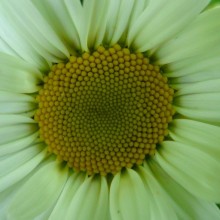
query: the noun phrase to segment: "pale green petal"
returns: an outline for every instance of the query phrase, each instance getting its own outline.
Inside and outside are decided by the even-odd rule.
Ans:
[[[170,0],[160,0],[156,1],[154,0],[150,0],[146,8],[133,25],[130,29],[128,35],[128,44],[133,48],[139,51],[151,50],[156,48],[168,40],[172,38],[195,18],[205,7],[210,2],[207,0],[196,1],[190,0],[191,1],[180,0],[176,1]]]
[[[219,160],[214,159],[211,155],[197,148],[193,145],[171,141],[166,141],[161,144],[161,147],[155,156],[156,160],[165,171],[176,181],[187,190],[194,195],[207,201],[214,202],[220,202],[220,187],[219,189],[220,176],[215,174],[220,173],[220,164]]]
[[[82,15],[83,15],[83,8],[81,2],[77,0],[71,1],[73,0],[64,0],[65,8],[66,8],[71,19],[72,25],[73,26],[74,26],[79,36],[80,46],[82,50],[84,49],[82,45],[83,45],[82,40],[84,38],[83,34],[85,34],[84,19]]]
[[[219,46],[220,34],[219,30],[220,28],[220,22],[216,22],[220,20],[220,8],[214,8],[216,9],[209,10],[199,15],[196,20],[185,29],[174,39],[164,45],[157,51],[157,55],[159,58],[159,64],[164,64],[175,63],[170,66],[171,70],[175,70],[176,65],[175,62],[181,61],[187,58],[190,58],[194,56],[201,56],[204,52],[207,54],[213,54],[213,49],[220,53],[220,44]],[[189,61],[188,65],[190,66],[192,62]],[[186,74],[190,74],[186,70]],[[176,76],[176,72],[172,75]],[[192,65],[199,65],[194,63]]]
[[[112,181],[110,189],[110,211],[112,219],[117,220],[132,220],[136,219],[141,220],[149,219],[150,215],[150,210],[149,205],[150,201],[146,190],[145,189],[144,184],[139,176],[136,172],[131,169],[127,169],[123,173],[119,173],[115,175]]]
[[[135,23],[137,19],[143,11],[144,11],[148,4],[148,0],[140,0],[138,1],[134,1],[134,4],[131,15],[130,16],[129,26],[128,28],[132,27],[134,23]]]
[[[77,50],[80,50],[81,46],[78,32],[73,22],[72,21],[65,4],[65,1],[61,0],[33,0],[33,2],[39,11],[43,16],[48,23],[53,29],[68,49],[68,50],[71,54],[75,54]]]
[[[69,54],[67,50],[50,26],[46,22],[34,6],[31,1],[22,0],[18,1],[11,0],[7,0],[7,3],[3,5],[5,5],[8,15],[13,16],[12,22],[19,34],[25,38],[39,54],[43,57],[48,61],[53,62],[59,62],[66,58]]]
[[[106,21],[107,17],[107,10],[109,6],[110,1],[102,0],[85,0],[83,3],[82,17],[81,18],[83,27],[81,27],[80,38],[82,46],[82,49],[86,51],[91,50],[102,44],[103,37],[105,32]]]
[[[0,52],[0,58],[1,68],[3,69],[7,69],[7,67],[13,68],[15,72],[18,69],[27,72],[35,77],[36,77],[36,79],[42,80],[43,78],[43,76],[41,72],[32,64],[22,59],[21,58],[6,54],[7,53]]]
[[[3,144],[5,144],[19,139],[27,136],[31,134],[32,134],[38,130],[38,128],[37,124],[33,123],[19,123],[21,124],[10,125],[2,127],[0,127],[0,138],[1,136],[0,142],[0,146]]]
[[[42,160],[46,157],[46,150],[42,151],[37,155],[33,158],[27,162],[20,166],[16,169],[4,176],[0,177],[0,192],[1,192],[18,182],[28,175],[33,169],[37,167]],[[40,142],[39,145],[42,145]]]
[[[220,109],[220,93],[203,93],[201,94],[196,94],[184,95],[175,97],[173,106],[174,105],[177,111],[185,116],[202,121],[215,122],[220,122],[220,113],[219,115]]]
[[[219,160],[220,156],[220,149],[219,147],[220,141],[219,137],[220,133],[220,127],[212,125],[205,123],[195,121],[186,119],[177,119],[172,121],[172,122],[169,126],[169,133],[172,139],[176,141],[191,145],[192,145],[200,150],[205,152],[210,155],[217,160]]]
[[[214,110],[219,111],[220,109],[220,93],[216,93],[218,92],[214,93],[204,93],[184,95],[176,96],[174,100],[174,105],[179,106],[184,108],[188,108],[204,110]],[[210,84],[209,86],[211,86]]]
[[[75,194],[79,188],[84,182],[85,178],[85,174],[83,173],[75,173],[71,175],[70,176],[64,187],[64,188],[48,220],[59,220],[63,218],[66,219],[65,217],[66,215],[67,209],[68,209]],[[87,197],[86,198],[87,200]]]
[[[178,91],[175,94],[175,96],[177,96],[189,94],[196,94],[213,93],[220,93],[220,73],[218,79],[214,79],[202,81],[200,82],[190,83],[186,84],[186,83],[180,84],[176,87],[178,87]],[[172,86],[173,88],[173,85]]]
[[[169,176],[162,169],[159,165],[152,160],[150,160],[147,165],[145,162],[144,166],[147,171],[151,173],[152,177],[153,175],[157,181],[157,182],[166,192],[168,197],[170,197],[169,204],[172,206],[180,220],[203,220],[212,219],[219,220],[220,218],[220,211],[214,203],[209,203],[194,196],[185,190],[182,186],[177,183]]]
[[[145,186],[146,191],[148,191],[148,198],[147,198],[150,202],[150,219],[156,219],[154,220],[163,219],[168,219],[177,220],[177,215],[176,217],[175,209],[172,207],[170,197],[167,195],[162,186],[160,186],[157,180],[156,180],[147,166],[144,168],[140,165],[136,170],[140,176]]]
[[[3,114],[22,114],[27,115],[25,114],[36,109],[37,108],[37,104],[35,98],[29,95],[23,94],[14,93],[10,92],[0,91],[0,113]]]
[[[39,90],[39,85],[42,81],[42,74],[36,69],[29,64],[25,62],[18,58],[12,57],[14,56],[3,54],[5,53],[0,53],[0,86],[1,90],[16,92],[21,93],[31,93],[35,92]]]
[[[219,111],[212,110],[190,109],[175,106],[176,111],[184,116],[187,116],[187,118],[193,119],[206,122],[213,123],[218,123],[219,121]]]
[[[16,26],[14,25],[12,20],[14,19],[13,16],[9,15],[7,10],[3,4],[3,3],[7,1],[0,1],[0,27],[1,25],[0,32],[0,37],[5,43],[1,49],[0,47],[0,51],[3,52],[7,53],[7,54],[16,55],[16,54],[21,58],[32,64],[38,68],[42,70],[48,70],[49,66],[45,59],[36,52],[29,41],[29,44],[28,41],[21,35],[18,32],[22,30],[17,30]],[[5,44],[15,52],[13,53],[9,50],[5,50]]]
[[[68,209],[66,218],[65,219],[67,220],[78,219],[76,220],[94,219],[100,220],[105,219],[107,219],[109,214],[109,204],[108,200],[109,196],[109,191],[106,178],[102,176],[94,176],[86,179],[78,189],[73,197]],[[82,206],[83,208],[86,211],[82,211]]]
[[[5,175],[6,175],[14,170],[18,167],[27,162],[33,158],[42,151],[43,147],[44,148],[46,147],[43,145],[36,144],[34,145],[29,147],[19,151],[19,152],[9,155],[3,159],[2,160],[0,156],[0,177],[2,177]]]
[[[5,126],[18,124],[23,123],[36,123],[36,121],[35,121],[31,118],[24,116],[20,115],[6,114],[0,114],[0,122],[1,120],[0,128]]]
[[[0,91],[0,102],[8,102],[6,101],[13,102],[36,102],[35,98],[33,96],[25,94],[22,94],[10,92]]]
[[[174,88],[178,89],[184,87],[185,87],[185,83],[190,84],[188,83],[200,82],[208,80],[220,79],[220,71],[219,73],[220,65],[219,59],[220,55],[220,44],[218,43],[220,40],[220,35],[219,31],[220,27],[220,23],[218,22],[220,14],[220,8],[214,8],[207,11],[198,16],[194,23],[187,28],[177,39],[170,42],[161,49],[158,53],[161,57],[161,61],[159,58],[159,62],[173,62],[166,66],[168,73],[164,73],[170,78],[170,82]],[[178,54],[173,54],[173,52],[177,51],[178,49]],[[177,50],[173,47],[177,47],[177,43],[179,46]]]
[[[217,64],[210,65],[213,60],[209,60],[210,58],[209,56],[206,60],[206,58],[200,60],[199,63],[199,64],[202,69],[201,71],[200,68],[197,70],[195,70],[195,73],[191,73],[187,75],[180,77],[175,78],[169,78],[170,85],[177,90],[181,88],[186,84],[186,86],[191,83],[192,84],[193,83],[212,80],[219,79],[220,75],[219,68],[220,70],[220,63],[218,59],[217,63],[218,62]],[[189,66],[189,62],[188,60],[187,66],[190,67],[195,62],[191,59],[191,63]],[[201,63],[203,63],[207,66],[204,68],[202,68]],[[186,67],[184,67],[183,71],[187,72]],[[170,77],[172,77],[172,72],[170,75],[168,72],[169,76]],[[196,62],[198,62],[198,60],[194,61]],[[167,73],[164,74],[167,75]]]
[[[134,7],[135,0],[113,0],[110,5],[109,7],[108,14],[108,18],[106,27],[106,31],[105,35],[104,42],[110,45],[117,44],[120,39],[124,35],[122,34],[127,35],[128,28],[129,26],[130,18],[132,15],[132,11]],[[123,40],[122,41],[124,44]]]
[[[68,175],[68,168],[63,168],[59,163],[55,162],[49,162],[36,171],[19,190],[13,199],[9,207],[8,212],[8,218],[11,219],[21,220],[28,219],[33,219],[55,203],[60,194],[67,179]]]
[[[38,131],[30,134],[29,134],[25,137],[18,139],[16,139],[7,143],[3,144],[0,145],[0,156],[2,156],[16,152],[17,152],[27,147],[35,141],[39,137],[39,133]]]
[[[8,220],[7,217],[7,208],[11,201],[13,197],[17,191],[24,183],[27,179],[28,178],[23,178],[22,180],[12,186],[8,188],[4,191],[0,193],[0,219],[3,220]]]
[[[12,49],[0,36],[0,51],[7,54],[14,56],[18,56],[14,50],[13,51],[13,47]]]
[[[33,111],[36,110],[37,106],[36,103],[30,102],[15,102],[17,101],[11,102],[1,102],[0,100],[0,113],[5,114],[19,114],[28,115],[29,111],[32,117],[33,115]]]

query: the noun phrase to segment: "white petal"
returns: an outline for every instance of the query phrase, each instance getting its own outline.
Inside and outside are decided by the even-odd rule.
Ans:
[[[109,196],[109,192],[106,178],[101,176],[96,176],[98,177],[90,177],[86,179],[78,189],[73,197],[68,209],[66,219],[67,220],[78,219],[76,220],[95,219],[99,220],[106,219],[107,219],[109,212],[109,204],[108,200]],[[86,210],[87,211],[82,211],[82,207]]]
[[[174,104],[175,105],[185,108],[199,109],[206,110],[212,110],[216,109],[218,112],[220,109],[220,93],[216,93],[205,93],[193,94],[177,96],[175,97]]]
[[[149,194],[148,196],[150,201],[150,210],[151,208],[150,215],[150,219],[156,219],[154,220],[161,219],[168,219],[177,220],[177,217],[175,213],[175,209],[172,207],[171,202],[169,197],[164,190],[153,176],[151,172],[147,167],[147,165],[144,169],[141,165],[136,170],[142,179],[143,183],[144,183],[145,187]]]
[[[174,107],[175,105],[177,111],[182,114],[190,118],[196,119],[201,121],[220,122],[220,113],[219,115],[220,107],[220,93],[203,93],[201,94],[196,94],[184,95],[175,97],[174,102]],[[185,109],[189,111],[188,112],[184,111]]]
[[[46,154],[46,150],[45,150],[43,151],[42,151],[37,155],[33,158],[24,164],[20,166],[16,169],[4,176],[0,178],[0,192],[1,192],[18,182],[28,175],[35,167],[37,167],[40,162],[45,158]],[[41,145],[40,143],[39,145]]]
[[[13,57],[12,56],[1,53],[0,54],[0,66],[1,64],[0,73],[0,86],[1,90],[16,92],[23,93],[31,93],[35,92],[39,90],[38,84],[43,81],[42,80],[42,74],[34,68],[31,68],[31,66],[21,60],[21,59]]]
[[[11,201],[17,191],[24,183],[26,181],[27,177],[23,179],[17,183],[10,187],[6,190],[0,193],[0,219],[3,220],[8,220],[7,215],[7,208]]]
[[[220,150],[219,146],[220,142],[219,136],[220,132],[220,127],[204,123],[191,120],[183,119],[177,119],[172,121],[172,122],[169,126],[169,133],[172,139],[176,141],[191,145],[205,152],[210,155],[217,160],[219,160],[220,156]]]
[[[49,220],[59,220],[63,218],[66,219],[64,216],[66,216],[66,212],[69,207],[72,200],[79,187],[84,183],[85,178],[85,174],[81,173],[73,173],[75,174],[71,174],[68,180],[65,185],[65,186],[57,202],[50,216],[49,215]]]
[[[85,28],[84,23],[85,18],[81,15],[83,15],[83,8],[81,2],[77,0],[71,1],[73,0],[64,0],[65,8],[66,8],[71,19],[72,24],[69,24],[73,26],[74,26],[79,36],[80,44],[81,49],[83,50],[86,48],[82,48],[82,40],[84,37],[85,31],[84,33]]]
[[[134,6],[135,1],[133,0],[113,0],[110,5],[109,7],[108,14],[108,18],[106,28],[106,32],[104,40],[104,42],[110,45],[112,45],[119,42],[123,36],[123,35],[127,35],[127,33],[129,26],[130,19],[132,15],[132,11]]]
[[[0,141],[0,145],[3,144],[5,144],[19,139],[27,136],[31,134],[32,134],[38,130],[37,124],[33,123],[20,123],[20,124],[4,126],[5,127],[0,127],[0,137],[1,137]]]
[[[217,79],[206,80],[204,81],[192,83],[186,84],[179,84],[178,86],[178,90],[175,94],[175,96],[177,96],[189,94],[195,94],[212,93],[220,93],[220,75],[219,73],[219,78]]]
[[[81,16],[82,21],[82,25],[80,34],[80,38],[82,46],[82,49],[88,51],[89,49],[93,49],[100,45],[102,41],[104,34],[106,24],[107,12],[108,6],[110,2],[105,0],[87,0],[83,2],[82,18]]]
[[[10,9],[11,9],[13,16],[17,17],[16,26],[20,26],[21,30],[25,32],[25,35],[29,35],[27,39],[31,41],[34,48],[40,52],[38,53],[43,53],[43,57],[52,62],[61,61],[64,59],[66,59],[69,53],[54,31],[46,22],[30,1],[22,0],[18,3],[17,1],[10,5],[10,1],[7,1]]]
[[[151,50],[156,48],[163,43],[172,38],[195,18],[204,8],[209,2],[208,0],[202,0],[198,2],[193,0],[189,1],[181,0],[176,1],[170,0],[160,0],[156,1],[154,0],[150,0],[147,7],[130,29],[128,35],[128,42],[131,47],[139,51]]]
[[[7,143],[3,144],[0,145],[0,156],[2,156],[13,153],[17,152],[25,148],[34,142],[39,136],[39,132],[38,131],[31,134],[29,134],[25,137],[18,139],[13,140],[15,141],[11,141]]]
[[[28,112],[35,110],[37,107],[36,101],[35,98],[29,95],[9,92],[0,91],[0,113],[3,114],[24,114],[24,115]]]
[[[140,1],[135,1],[134,4],[132,11],[132,12],[129,19],[130,19],[129,23],[129,27],[127,28],[131,28],[138,18],[140,14],[144,11],[148,4],[148,0],[138,0]]]
[[[210,154],[204,152],[197,148],[192,145],[176,142],[170,141],[166,141],[162,143],[161,148],[156,154],[155,158],[163,169],[173,178],[181,185],[190,192],[196,196],[212,202],[220,202],[220,187],[219,189],[220,176],[215,174],[220,173],[220,165],[219,160],[214,159]]]
[[[180,107],[176,107],[175,105],[176,112],[177,112],[183,115],[183,116],[187,116],[187,118],[189,118],[201,121],[212,123],[219,123],[219,112],[214,110],[213,111],[211,110],[192,109],[190,109]]]
[[[45,19],[53,29],[68,49],[69,50],[71,54],[73,54],[78,50],[79,50],[81,46],[80,44],[79,35],[77,30],[73,22],[72,21],[65,4],[64,1],[60,0],[47,0],[49,1],[41,0],[34,0],[33,2],[38,9],[40,13],[44,16]]]
[[[8,211],[8,218],[11,219],[23,220],[26,219],[33,219],[40,214],[49,207],[52,206],[57,199],[67,179],[68,175],[68,168],[64,168],[56,162],[50,162],[43,166],[30,177],[24,185],[23,185],[15,196],[10,205]]]
[[[167,173],[165,173],[159,165],[152,160],[150,160],[148,164],[144,164],[145,169],[153,175],[157,181],[161,186],[167,193],[167,196],[171,198],[170,199],[169,204],[172,205],[172,206],[176,213],[178,217],[178,219],[187,220],[193,220],[191,219],[199,220],[203,220],[212,219],[219,220],[220,218],[220,211],[215,204],[209,203],[194,196],[188,192],[171,178]]]
[[[217,79],[219,79],[220,75],[219,71],[220,67],[220,65],[219,61],[215,64],[210,66],[210,62],[209,61],[210,57],[206,58],[208,59],[205,58],[201,60],[200,64],[203,63],[207,64],[206,65],[206,70],[205,68],[201,70],[195,70],[195,74],[194,72],[181,77],[171,78],[172,77],[172,73],[164,73],[168,78],[169,76],[169,81],[172,86],[173,87],[177,90],[184,87],[184,85],[192,84],[193,83],[212,80]],[[191,58],[191,63],[189,66],[189,62],[187,63],[188,67],[192,66],[194,62],[193,61]],[[187,71],[187,69],[183,68],[182,73],[186,73]],[[195,61],[198,62],[198,60]]]
[[[42,151],[45,147],[45,146],[37,144],[34,145],[29,147],[25,149],[11,155],[8,155],[6,158],[2,159],[0,157],[0,177],[6,175],[14,170],[18,167],[32,159],[34,157]]]
[[[13,15],[12,17],[8,15],[8,11],[3,5],[4,1],[0,1],[0,27],[1,25],[0,33],[0,37],[11,50],[13,50],[15,54],[19,55],[18,56],[42,70],[48,70],[49,66],[45,59],[36,52],[30,43],[28,43],[26,39],[21,35],[19,34],[19,30],[17,30],[15,26],[11,23],[14,23],[10,20],[13,19]],[[3,49],[0,48],[1,52],[6,52],[4,53],[12,54],[12,52],[8,50],[5,50],[5,45]]]
[[[18,124],[23,123],[36,123],[33,119],[25,116],[20,115],[4,114],[0,114],[0,122],[1,120],[0,128],[5,126]]]
[[[170,68],[175,71],[176,66],[175,62],[181,61],[194,56],[201,56],[204,52],[204,50],[206,54],[212,54],[214,48],[220,55],[220,44],[219,46],[220,34],[219,30],[220,26],[220,22],[218,22],[220,19],[220,8],[214,8],[216,9],[208,10],[200,15],[199,15],[197,19],[185,29],[174,39],[167,43],[163,46],[157,51],[157,55],[159,59],[158,63],[163,64],[173,63]],[[195,65],[199,63],[193,63],[189,60],[189,64]],[[200,66],[204,64],[199,64]],[[188,74],[188,72],[185,73]]]
[[[112,219],[117,220],[132,220],[136,219],[141,220],[149,219],[150,214],[149,205],[150,201],[148,197],[147,191],[145,190],[144,185],[141,179],[137,173],[130,169],[128,169],[122,173],[119,173],[115,175],[112,181],[110,189],[110,211]]]
[[[0,36],[0,51],[7,54],[14,56],[18,56],[14,50],[4,41],[6,40],[3,40]]]

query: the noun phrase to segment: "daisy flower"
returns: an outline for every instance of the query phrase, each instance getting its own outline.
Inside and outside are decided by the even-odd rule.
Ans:
[[[82,2],[78,0],[1,0],[0,5],[0,190],[0,218],[4,220],[31,220],[35,219],[56,220],[89,220],[171,220],[195,220],[220,219],[220,212],[215,204],[220,202],[220,26],[220,7],[208,8],[210,0],[86,0]]]

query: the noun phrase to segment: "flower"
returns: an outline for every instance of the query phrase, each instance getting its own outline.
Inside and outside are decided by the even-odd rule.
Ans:
[[[220,130],[220,31],[220,6],[205,10],[209,3],[208,0],[193,1],[175,0],[136,0],[86,0],[82,3],[77,0],[19,0],[2,0],[0,4],[0,122],[0,189],[1,219],[29,220],[34,219],[120,220],[171,219],[196,219],[201,220],[220,219],[220,212],[215,204],[220,202],[219,176],[220,166],[219,134]]]

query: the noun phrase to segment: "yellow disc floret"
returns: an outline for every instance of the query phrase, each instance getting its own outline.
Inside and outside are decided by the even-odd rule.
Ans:
[[[131,167],[142,164],[147,155],[153,155],[157,144],[163,141],[168,132],[168,124],[172,119],[173,111],[172,107],[173,91],[167,84],[167,78],[162,75],[158,66],[150,64],[149,59],[145,57],[142,53],[131,53],[128,48],[121,48],[119,44],[107,49],[102,46],[98,47],[93,53],[83,53],[81,57],[71,56],[67,63],[61,63],[53,65],[50,72],[44,79],[44,86],[40,91],[37,99],[39,103],[39,107],[35,115],[35,119],[39,124],[41,138],[47,143],[49,152],[56,154],[59,159],[67,162],[68,165],[77,171],[85,171],[90,175],[98,173],[104,175],[110,173],[115,174],[124,167]]]

